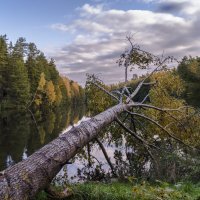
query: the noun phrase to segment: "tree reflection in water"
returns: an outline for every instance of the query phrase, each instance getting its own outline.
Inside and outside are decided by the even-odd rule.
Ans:
[[[62,108],[53,111],[51,110],[47,111],[44,113],[38,111],[34,113],[27,112],[11,111],[0,112],[0,171],[28,157],[34,152],[57,137],[62,131],[82,118],[84,114],[84,108],[77,107],[75,108],[66,109]]]

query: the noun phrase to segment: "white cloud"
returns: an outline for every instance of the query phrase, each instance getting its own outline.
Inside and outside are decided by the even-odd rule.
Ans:
[[[79,10],[83,13],[80,14],[83,16],[93,15],[97,15],[101,13],[102,11],[102,5],[97,5],[96,7],[94,6],[88,5],[90,4],[87,4],[83,5],[83,7],[78,9]]]
[[[198,55],[199,51],[200,39],[199,30],[200,32],[200,24],[198,10],[200,6],[196,8],[199,4],[196,0],[187,1],[190,5],[187,11],[187,15],[179,16],[173,13],[165,11],[180,8],[186,15],[185,4],[174,5],[164,5],[164,3],[168,2],[174,3],[176,0],[163,0],[153,2],[159,3],[158,7],[162,5],[163,12],[152,11],[148,10],[126,10],[106,9],[101,5],[93,6],[86,4],[81,8],[78,9],[79,15],[76,20],[75,20],[69,24],[53,24],[51,28],[66,32],[68,35],[71,32],[75,34],[75,38],[70,45],[62,45],[64,46],[50,55],[55,58],[61,72],[78,81],[83,83],[85,78],[85,73],[101,73],[107,83],[115,82],[123,80],[123,68],[119,68],[116,63],[116,61],[127,45],[124,37],[129,33],[136,33],[134,36],[136,42],[146,49],[151,51],[156,54],[162,53],[163,49],[167,54],[171,54],[177,56],[182,56],[190,54],[194,55]],[[177,1],[183,4],[183,0]],[[189,14],[196,12],[194,16]],[[136,72],[141,73],[141,71]]]

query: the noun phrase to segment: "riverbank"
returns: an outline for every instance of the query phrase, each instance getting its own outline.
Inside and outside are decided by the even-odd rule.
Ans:
[[[67,198],[69,200],[102,200],[100,199],[107,200],[129,200],[133,199],[144,200],[200,200],[200,184],[184,183],[181,182],[173,185],[163,182],[158,181],[154,184],[150,184],[146,182],[135,183],[127,182],[126,183],[122,182],[105,183],[95,182],[90,182],[82,184],[77,184],[68,186],[73,194],[72,196]],[[44,200],[48,199],[46,192],[41,192],[35,200]]]

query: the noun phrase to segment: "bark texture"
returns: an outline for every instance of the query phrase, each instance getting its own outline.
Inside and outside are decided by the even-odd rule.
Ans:
[[[83,122],[78,126],[73,128],[69,131],[61,135],[57,138],[33,154],[25,160],[7,169],[0,174],[0,199],[4,200],[9,199],[18,199],[22,200],[27,199],[32,199],[40,190],[45,189],[60,170],[67,162],[70,159],[76,154],[79,149],[84,147],[87,143],[96,137],[101,129],[112,122],[117,116],[117,115],[131,107],[131,104],[119,104],[99,114],[87,121]]]

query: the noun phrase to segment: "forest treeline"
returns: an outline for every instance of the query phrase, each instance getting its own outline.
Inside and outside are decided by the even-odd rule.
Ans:
[[[15,44],[9,41],[5,35],[0,37],[0,106],[2,109],[6,108],[10,108],[14,109],[19,108],[27,108],[31,107],[36,110],[39,108],[42,109],[47,109],[56,107],[61,105],[68,104],[78,104],[83,102],[84,95],[84,91],[82,87],[77,83],[65,77],[60,76],[53,59],[48,60],[42,52],[38,50],[34,43],[27,43],[25,39],[21,37],[17,40]]]

